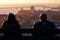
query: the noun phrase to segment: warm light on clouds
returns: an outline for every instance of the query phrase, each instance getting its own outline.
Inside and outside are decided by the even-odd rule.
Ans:
[[[0,0],[0,4],[5,4],[9,3],[7,4],[14,3],[12,4],[17,3],[15,4],[20,3],[60,3],[60,0]]]
[[[49,3],[60,4],[60,0],[0,0],[0,7],[8,6],[12,6],[10,5],[15,6],[18,4],[27,4],[25,3],[29,4],[28,3],[32,4],[36,3],[35,4],[45,3]]]

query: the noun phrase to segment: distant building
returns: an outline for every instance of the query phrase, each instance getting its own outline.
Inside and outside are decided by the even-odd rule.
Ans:
[[[31,11],[33,14],[35,10],[34,6],[31,6]]]
[[[23,9],[24,8],[21,8],[21,12]]]

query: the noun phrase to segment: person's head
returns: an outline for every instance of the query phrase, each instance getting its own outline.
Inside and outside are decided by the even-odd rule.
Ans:
[[[16,21],[15,15],[13,13],[9,13],[8,19],[8,23],[15,23]]]
[[[40,16],[39,16],[41,21],[46,21],[47,19],[47,14],[45,13],[41,13]]]

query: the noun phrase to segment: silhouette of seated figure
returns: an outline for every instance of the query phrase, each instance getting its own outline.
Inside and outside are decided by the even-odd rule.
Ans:
[[[47,20],[47,14],[45,13],[44,13],[40,14],[39,18],[40,16],[40,22],[39,20],[36,24],[35,22],[34,29],[34,35],[35,37],[40,36],[50,36],[54,35],[55,26],[53,22]]]
[[[5,36],[19,36],[19,32],[20,28],[21,27],[16,19],[14,14],[12,13],[10,13],[8,17],[8,20],[4,21],[3,26],[3,28]]]

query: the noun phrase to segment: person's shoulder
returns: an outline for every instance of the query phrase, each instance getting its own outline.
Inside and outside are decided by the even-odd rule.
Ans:
[[[5,23],[7,23],[7,21],[2,22]]]
[[[19,24],[18,20],[15,24]]]
[[[21,26],[18,21],[14,24],[17,26]]]
[[[34,24],[40,24],[40,21],[39,21]]]
[[[48,23],[53,24],[55,22],[49,21],[47,21]]]
[[[3,23],[3,27],[7,27],[8,24],[7,21],[4,21]]]

